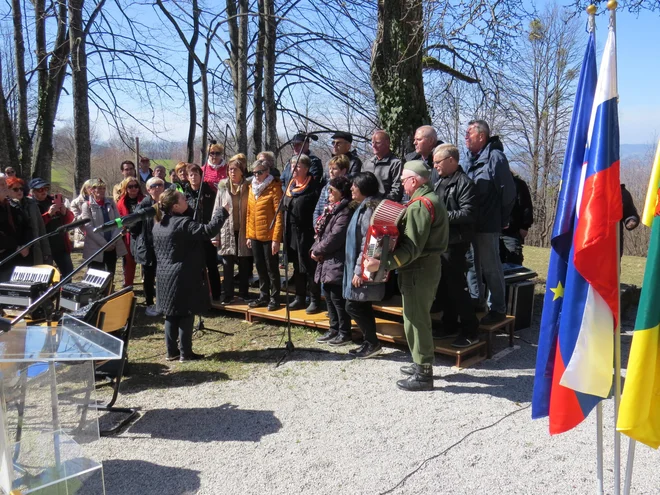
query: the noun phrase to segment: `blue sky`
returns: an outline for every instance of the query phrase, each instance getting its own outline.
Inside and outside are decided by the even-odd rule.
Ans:
[[[617,52],[620,130],[621,143],[630,144],[648,144],[655,143],[660,135],[660,56],[656,50],[660,43],[660,15],[656,13],[643,12],[639,16],[620,11],[617,14]],[[603,13],[597,16],[597,30],[596,35],[598,50],[598,66],[607,35],[609,13]],[[586,13],[581,17],[586,19]]]

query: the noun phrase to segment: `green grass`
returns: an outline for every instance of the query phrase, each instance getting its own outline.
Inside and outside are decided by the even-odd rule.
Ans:
[[[645,266],[646,262],[646,258],[630,256],[623,256],[621,263],[621,282],[627,284],[641,286],[642,284]],[[524,246],[524,265],[538,273],[539,279],[546,280],[550,252],[549,248],[541,248],[530,246]]]

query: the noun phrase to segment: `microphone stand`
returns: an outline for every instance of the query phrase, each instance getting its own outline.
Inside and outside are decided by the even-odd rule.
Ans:
[[[60,289],[85,267],[92,263],[97,255],[103,253],[106,248],[121,238],[125,231],[122,228],[113,238],[91,255],[88,259],[84,261],[72,272],[68,275],[64,276],[58,283],[52,286],[45,292],[33,303],[11,321],[11,326],[15,325],[28,314],[32,313],[52,297],[59,294]],[[46,319],[49,326],[52,321],[53,311],[51,308],[50,311],[46,311]]]
[[[286,341],[283,355],[278,359],[275,366],[278,367],[291,354],[296,350],[292,340],[291,333],[291,321],[289,303],[289,298],[288,253],[286,244],[287,230],[286,212],[285,211],[283,222],[283,240],[281,244],[284,268],[285,281],[284,283],[285,299],[286,329],[287,341]],[[278,215],[283,211],[286,194],[290,187],[294,179],[293,171],[280,201],[274,217],[269,226],[269,230],[272,230]],[[303,143],[299,152],[296,157],[296,163],[297,163],[310,136],[306,133]],[[328,353],[325,349],[304,349],[309,352]],[[280,350],[279,348],[269,349],[270,350]],[[291,167],[291,161],[289,161],[289,167]]]
[[[62,233],[73,229],[71,228],[62,228],[67,227],[72,224],[66,224],[52,231],[34,239],[30,241],[24,245],[19,247],[12,253],[7,257],[0,261],[0,268],[9,261],[14,258],[23,250],[30,247],[35,244],[45,239]],[[81,225],[76,225],[75,229]]]

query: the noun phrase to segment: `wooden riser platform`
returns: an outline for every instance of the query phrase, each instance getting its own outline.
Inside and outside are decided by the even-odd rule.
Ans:
[[[504,327],[500,323],[496,329],[488,333],[489,341],[481,341],[467,348],[458,349],[451,346],[454,337],[435,340],[435,353],[455,358],[455,366],[460,369],[473,365],[485,359],[491,350],[490,341],[494,332]],[[269,311],[265,308],[257,308],[251,309],[245,304],[235,304],[227,305],[213,304],[213,308],[232,313],[242,315],[247,321],[252,322],[260,320],[267,320],[281,322],[286,322],[286,310],[284,306],[275,311]],[[378,338],[382,341],[407,346],[403,324],[398,322],[378,317],[376,321]],[[325,330],[329,329],[329,322],[327,313],[323,312],[313,315],[309,315],[303,310],[290,311],[291,324]],[[353,331],[359,334],[359,329],[353,321]],[[391,314],[396,315],[397,307],[391,307]],[[400,313],[401,308],[397,308]]]

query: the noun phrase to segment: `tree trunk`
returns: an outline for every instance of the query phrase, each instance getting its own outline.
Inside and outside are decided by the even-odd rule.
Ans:
[[[277,32],[277,23],[275,17],[274,0],[264,0],[265,28],[264,51],[264,79],[263,83],[264,93],[265,122],[266,128],[265,144],[264,148],[268,151],[277,152],[278,147],[277,126],[277,107],[275,99],[274,83],[275,79],[276,46]]]
[[[265,9],[264,0],[258,0],[259,20],[258,26],[257,44],[255,54],[254,89],[253,136],[254,155],[256,156],[262,150],[263,136],[263,122],[264,114],[263,103],[264,55],[263,51],[266,34]]]
[[[378,0],[378,21],[376,38],[372,47],[371,68],[371,80],[376,99],[380,124],[390,134],[392,146],[397,153],[401,155],[412,148],[413,136],[417,127],[431,123],[425,98],[422,71],[422,46],[424,38],[423,25],[423,8],[421,0]]]
[[[37,40],[38,72],[38,87],[37,124],[32,159],[32,176],[51,181],[51,166],[53,155],[53,129],[60,95],[65,77],[70,45],[67,41],[67,33],[68,29],[66,0],[57,0],[57,30],[54,48],[48,66],[44,57],[46,53],[45,20],[43,12],[44,0],[36,0],[35,7]]]
[[[2,59],[0,57],[0,166],[3,171],[8,166],[16,166],[19,162],[19,156],[17,152],[15,136],[14,137],[13,124],[9,112],[7,101],[4,95]],[[23,173],[28,173],[27,169],[16,171],[19,176],[24,177]]]
[[[86,53],[86,42],[82,19],[84,0],[69,0],[69,36],[71,56],[71,66],[73,109],[74,141],[74,191],[79,191],[83,183],[91,177],[91,148],[88,94],[87,60]]]
[[[247,153],[247,72],[248,20],[247,16],[248,10],[248,0],[238,0],[238,7],[235,0],[226,0],[229,25],[230,49],[230,59],[234,99],[236,123],[236,143],[238,152]]]
[[[29,131],[28,120],[28,94],[25,67],[25,54],[23,32],[21,3],[20,0],[12,0],[12,14],[14,33],[15,80],[18,99],[18,113],[17,118],[19,159],[15,163],[18,169],[17,174],[22,177],[27,176],[30,169],[32,146],[32,138]]]

